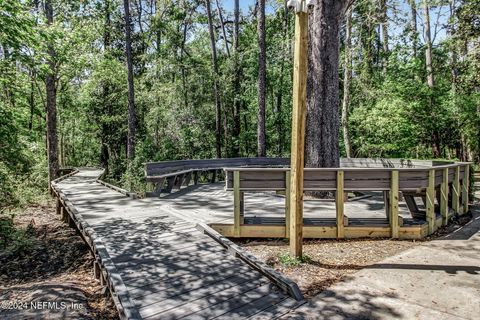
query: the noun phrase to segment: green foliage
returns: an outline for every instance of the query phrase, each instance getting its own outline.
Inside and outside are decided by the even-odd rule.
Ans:
[[[122,1],[54,1],[54,25],[46,26],[42,7],[34,8],[35,1],[2,0],[0,6],[0,211],[6,212],[15,207],[39,200],[46,195],[45,112],[45,87],[47,44],[52,43],[55,50],[59,152],[61,166],[104,166],[107,170],[107,180],[137,191],[144,191],[143,166],[144,162],[192,158],[211,158],[215,156],[215,110],[210,42],[204,4],[200,1],[142,1],[143,8],[141,17],[136,7],[132,9],[135,100],[137,116],[136,158],[128,164],[126,157],[127,123],[127,76],[124,53],[124,30]],[[408,2],[388,2],[390,40],[388,53],[383,49],[378,1],[358,0],[353,6],[352,51],[352,73],[349,128],[354,156],[366,157],[399,157],[432,158],[433,137],[438,135],[441,157],[480,160],[480,74],[478,12],[478,1],[457,1],[447,35],[434,44],[433,59],[435,87],[426,86],[426,70],[423,39],[414,34],[408,17],[396,13],[408,9]],[[219,70],[218,79],[222,109],[222,156],[255,156],[257,147],[258,73],[258,38],[257,23],[253,6],[247,11],[242,9],[238,52],[233,47],[233,12],[223,9],[230,55],[226,51],[221,28],[215,28]],[[268,156],[289,156],[292,95],[292,46],[294,23],[292,13],[285,17],[284,1],[271,1],[266,20],[267,83],[266,138]],[[234,106],[240,105],[240,135],[234,136]],[[214,25],[220,26],[218,14],[214,9]],[[418,38],[414,57],[411,39]],[[239,93],[235,95],[235,79],[240,83]],[[424,22],[418,19],[418,31]]]
[[[0,213],[0,248],[5,252],[10,252],[16,254],[21,254],[28,251],[32,248],[33,242],[34,230],[31,225],[28,225],[26,229],[16,228],[14,224],[14,216]]]
[[[294,257],[287,253],[282,253],[278,255],[279,261],[279,262],[284,265],[290,267],[294,267],[298,266],[302,264],[307,264],[311,262],[312,260],[309,256],[305,255],[304,255],[300,258]]]

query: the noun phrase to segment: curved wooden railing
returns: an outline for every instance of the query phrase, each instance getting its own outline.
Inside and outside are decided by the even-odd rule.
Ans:
[[[386,209],[392,238],[399,238],[399,222],[398,209],[399,193],[402,193],[413,216],[422,212],[418,208],[414,200],[415,195],[424,198],[425,206],[424,216],[428,227],[427,232],[431,235],[439,226],[447,224],[450,216],[449,207],[457,214],[467,213],[468,209],[469,169],[470,163],[461,162],[445,164],[438,162],[412,162],[408,165],[390,162],[393,167],[371,167],[367,168],[353,167],[327,168],[305,168],[304,177],[304,191],[331,191],[335,193],[336,221],[336,238],[345,238],[344,200],[344,193],[350,191],[383,191],[386,195]],[[224,168],[226,179],[226,189],[234,192],[234,219],[233,236],[240,237],[244,214],[243,193],[259,191],[285,191],[285,236],[288,237],[289,223],[290,168],[242,168]],[[435,199],[439,200],[437,210],[435,204]],[[441,218],[436,218],[436,210]]]

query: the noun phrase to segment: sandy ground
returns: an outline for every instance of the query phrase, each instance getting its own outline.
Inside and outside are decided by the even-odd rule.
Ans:
[[[432,236],[422,241],[408,240],[374,239],[328,240],[304,240],[304,252],[305,258],[303,262],[297,265],[292,265],[284,258],[289,252],[288,242],[284,240],[255,240],[251,241],[241,240],[237,241],[242,247],[267,264],[273,267],[297,283],[307,299],[313,297],[340,280],[344,280],[349,276],[362,269],[385,259],[454,231],[469,222],[472,216],[467,216],[455,221],[445,228],[440,229]]]
[[[29,228],[32,235],[33,245],[24,252],[14,252],[0,251],[0,319],[113,319],[117,318],[115,307],[92,274],[92,257],[86,245],[76,232],[58,219],[52,202],[29,207],[18,214],[15,219],[16,226],[20,228]]]

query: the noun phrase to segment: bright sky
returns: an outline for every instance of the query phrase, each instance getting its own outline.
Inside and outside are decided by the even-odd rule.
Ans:
[[[430,12],[431,30],[434,43],[437,43],[446,38],[446,32],[445,27],[447,23],[449,15],[449,8],[445,6],[443,7],[435,8],[431,8]],[[409,19],[410,9],[406,0],[390,0],[389,3],[390,8],[395,7],[397,16],[404,16],[405,19]],[[400,37],[404,27],[406,26],[405,21],[399,25],[393,24],[393,10],[389,10],[390,23],[389,30],[392,37]],[[423,40],[423,20],[424,22],[423,8],[421,2],[417,0],[417,14],[418,30],[420,34],[420,39]],[[256,0],[239,0],[242,13],[247,13],[250,7],[255,5]],[[234,0],[220,0],[226,11],[233,12]],[[268,5],[275,2],[279,3],[279,0],[267,0],[267,7],[267,12],[272,10],[272,7]]]

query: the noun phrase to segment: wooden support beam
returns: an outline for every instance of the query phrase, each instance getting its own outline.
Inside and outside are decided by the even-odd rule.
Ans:
[[[398,205],[399,199],[399,173],[396,169],[391,172],[391,184],[389,202],[389,210],[390,216],[389,216],[391,232],[391,237],[398,240],[399,234],[399,220],[398,213],[399,209]]]
[[[449,190],[448,177],[449,171],[448,173],[448,168],[444,168],[446,169],[443,169],[443,175],[442,182],[440,190],[440,211],[442,218],[442,225],[445,226],[448,224],[448,196]]]
[[[194,171],[193,173],[193,177],[194,185],[197,185],[198,184],[199,176],[199,171]]]
[[[100,279],[101,275],[101,271],[100,264],[95,260],[93,263],[94,278],[98,280]]]
[[[454,180],[452,186],[452,206],[455,213],[460,214],[460,166],[458,165],[455,169],[455,173]]]
[[[184,176],[186,175],[183,174],[181,174],[176,177],[174,185],[174,189],[176,189],[180,190],[182,185],[183,185]]]
[[[56,213],[57,215],[61,214],[61,210],[62,204],[59,197],[58,199],[57,197],[56,202]]]
[[[241,235],[241,228],[240,230],[241,222],[241,211],[240,202],[241,198],[240,183],[240,172],[238,171],[234,171],[234,237],[240,237]]]
[[[306,111],[307,71],[308,51],[308,13],[304,12],[296,12],[295,19],[295,36],[293,90],[292,130],[291,141],[291,177],[290,212],[291,216],[290,221],[290,254],[295,257],[300,258],[303,252],[303,223],[304,155]]]
[[[217,170],[212,170],[212,175],[210,181],[210,183],[215,183],[217,175]]]
[[[285,192],[285,224],[286,222],[285,229],[285,237],[288,238],[290,237],[290,194],[291,190],[290,186],[291,180],[291,175],[290,171],[286,171],[285,174],[285,187],[286,185]]]
[[[165,192],[168,193],[170,193],[172,190],[174,186],[174,184],[176,180],[176,176],[172,176],[167,178],[167,184],[165,188]]]
[[[435,214],[434,210],[435,196],[435,171],[436,170],[433,169],[429,170],[428,179],[428,186],[426,192],[426,200],[425,198],[426,206],[426,218],[428,226],[428,233],[431,234],[435,231]]]
[[[337,239],[342,239],[345,237],[344,224],[344,170],[338,170],[337,173],[336,191],[335,195],[336,215],[337,235]]]
[[[463,209],[462,213],[465,214],[468,212],[469,208],[468,209],[469,203],[468,205],[469,199],[469,165],[467,164],[466,163],[464,173],[464,177],[462,181],[462,201]]]
[[[192,171],[191,171],[187,173],[184,178],[183,185],[188,187],[190,183],[192,176]]]

